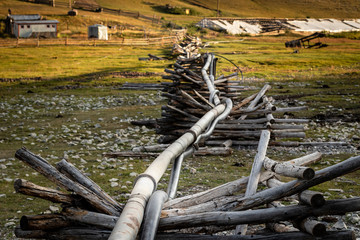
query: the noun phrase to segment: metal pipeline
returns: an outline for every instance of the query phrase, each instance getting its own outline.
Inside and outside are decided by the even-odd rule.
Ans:
[[[210,124],[218,116],[223,113],[226,107],[224,104],[220,104],[208,112],[197,122],[192,126],[188,132],[184,134],[161,153],[146,170],[143,174],[140,174],[135,183],[131,195],[124,208],[108,240],[126,240],[135,239],[143,219],[145,207],[148,200],[156,188],[156,185],[166,170],[171,161],[173,160],[186,150]]]
[[[155,239],[156,234],[158,227],[160,219],[161,212],[164,202],[168,200],[168,195],[164,191],[158,190],[153,193],[150,198],[146,207],[145,213],[144,220],[143,228],[141,236],[141,240],[151,240]]]
[[[214,83],[214,79],[211,80],[211,79],[207,73],[207,70],[208,72],[210,66],[212,66],[213,58],[214,60],[213,54],[207,54],[207,59],[205,64],[201,71],[203,78],[207,85],[210,93],[210,96],[213,97],[213,101],[210,101],[210,102],[215,104],[216,105],[220,104],[220,100],[219,97],[213,92],[217,91],[214,86],[213,81]],[[213,69],[210,69],[210,72],[213,72]],[[212,77],[213,79],[213,75],[211,75]]]
[[[211,135],[215,128],[218,122],[226,118],[230,113],[232,109],[233,105],[232,99],[226,98],[225,103],[226,103],[226,107],[223,113],[216,118],[212,123],[205,133],[202,134],[198,136],[198,137],[194,143],[194,144],[198,144],[200,140],[204,138],[208,138]]]
[[[182,163],[185,158],[189,156],[194,152],[194,148],[192,147],[190,147],[183,153],[178,157],[175,160],[172,169],[170,177],[167,192],[170,200],[176,197],[176,193],[179,180],[179,179],[181,168]]]

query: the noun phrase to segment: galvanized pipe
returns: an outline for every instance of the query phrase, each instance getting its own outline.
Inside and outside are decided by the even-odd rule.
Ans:
[[[204,115],[189,131],[184,134],[173,143],[158,156],[143,174],[140,174],[136,181],[130,197],[125,206],[108,240],[126,240],[135,239],[143,219],[144,211],[146,203],[156,188],[156,185],[166,170],[170,162],[176,158],[190,146],[195,140],[215,118],[225,111],[225,104],[220,104]]]
[[[182,163],[184,159],[194,153],[194,149],[195,148],[191,147],[189,149],[176,158],[173,165],[172,170],[169,181],[168,186],[167,192],[169,200],[170,199],[174,199],[176,196],[177,187],[178,185],[181,168]]]
[[[153,193],[150,198],[146,208],[144,220],[143,228],[141,236],[141,240],[151,240],[155,239],[156,234],[158,227],[160,219],[161,212],[164,202],[168,200],[168,195],[164,191],[158,190]]]
[[[215,104],[216,105],[220,104],[220,100],[218,96],[215,94],[214,93],[216,90],[213,83],[210,78],[207,72],[214,58],[212,54],[207,54],[207,60],[201,71],[203,79],[204,79],[208,87],[210,94],[213,98],[213,103],[211,100],[210,102]]]

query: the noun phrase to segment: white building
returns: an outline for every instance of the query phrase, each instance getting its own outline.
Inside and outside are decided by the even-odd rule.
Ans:
[[[108,40],[108,28],[106,26],[99,24],[94,24],[96,25],[89,26],[88,29],[88,38],[93,38],[101,40]]]
[[[60,22],[56,20],[41,20],[41,16],[37,14],[32,15],[9,15],[8,20],[9,28],[11,32],[10,33],[14,35],[18,38],[43,37],[57,37],[57,24]]]

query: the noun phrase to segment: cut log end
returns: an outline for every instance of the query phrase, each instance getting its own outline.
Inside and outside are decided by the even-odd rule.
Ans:
[[[303,173],[303,179],[308,180],[313,179],[315,175],[315,171],[311,168],[306,168]]]
[[[318,223],[313,227],[312,231],[312,235],[317,236],[324,236],[326,233],[326,226],[322,223]]]
[[[319,207],[324,205],[326,201],[323,196],[323,195],[319,193],[320,194],[317,194],[313,195],[310,202],[311,202],[311,206],[315,207]]]

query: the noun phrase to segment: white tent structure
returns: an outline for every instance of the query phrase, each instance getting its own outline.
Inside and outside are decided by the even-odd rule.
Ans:
[[[101,40],[108,40],[108,31],[107,33],[108,28],[106,26],[99,24],[94,24],[96,25],[89,26],[88,29],[88,38],[93,38]]]

